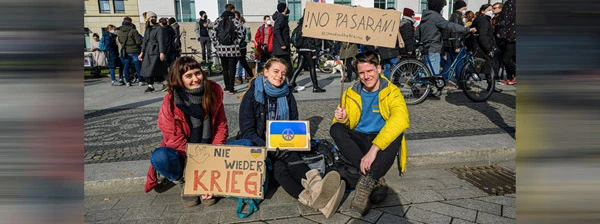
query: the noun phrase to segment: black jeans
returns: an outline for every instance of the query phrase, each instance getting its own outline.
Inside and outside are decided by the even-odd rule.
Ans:
[[[354,78],[358,79],[358,73],[357,69],[353,66],[353,63],[354,57],[352,57],[343,60],[345,64],[346,68],[346,74],[345,79],[350,80],[352,80],[352,75],[353,73],[356,74],[356,77]]]
[[[503,54],[502,55],[502,63],[504,64],[507,74],[507,79],[512,79],[515,77],[516,73],[516,64],[514,60],[513,60],[516,56],[516,43],[514,42],[505,42],[502,47]]]
[[[272,157],[270,157],[273,163],[273,167],[274,177],[281,186],[288,194],[297,199],[299,195],[305,188],[301,185],[301,180],[306,178],[305,175],[310,169],[305,163],[301,163],[293,165],[288,165],[289,162],[303,160],[298,152],[290,152],[290,155],[286,159],[282,160],[278,160]]]
[[[250,78],[254,76],[252,70],[249,66],[247,60],[246,61],[247,48],[241,48],[241,55],[239,59],[242,66],[245,70],[247,79],[248,78]]]
[[[293,64],[292,64],[290,55],[277,55],[274,57],[280,58],[286,61],[287,63],[287,70],[286,75],[288,82],[292,79],[293,68]]]
[[[366,134],[350,130],[348,127],[341,123],[334,123],[330,129],[330,134],[341,153],[345,157],[357,168],[360,169],[361,160],[364,156],[369,151],[373,141],[378,134]],[[392,165],[400,148],[403,134],[402,134],[397,138],[384,150],[380,150],[370,168],[373,175],[372,177],[377,180],[385,175]]]
[[[315,54],[314,53],[307,51],[299,51],[299,53],[298,57],[300,57],[298,61],[298,66],[295,71],[294,69],[293,75],[291,80],[289,80],[290,84],[294,87],[296,86],[296,80],[302,70],[305,68],[304,64],[305,62],[308,66],[309,71],[311,75],[311,81],[313,81],[313,87],[318,86],[318,83],[314,83],[318,80],[312,80],[312,74],[314,73],[316,77],[316,75],[315,60],[311,57]]]
[[[220,57],[221,63],[223,67],[223,79],[225,84],[225,88],[224,91],[227,91],[234,92],[234,86],[236,69],[236,65],[239,59],[238,57]]]
[[[210,60],[211,54],[211,41],[210,37],[206,36],[208,37],[200,37],[199,41],[202,48],[202,55],[203,61],[207,61],[207,56],[209,61]]]

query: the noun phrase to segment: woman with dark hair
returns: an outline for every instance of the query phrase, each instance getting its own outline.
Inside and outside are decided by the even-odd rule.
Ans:
[[[104,52],[99,50],[99,42],[100,38],[98,34],[97,33],[93,33],[93,41],[91,41],[91,46],[94,63],[93,66],[103,67],[107,66],[106,63],[106,57],[104,53]]]
[[[141,70],[141,75],[144,77],[148,84],[148,88],[143,93],[152,93],[155,89],[153,85],[155,81],[162,81],[167,73],[167,68],[165,62],[166,56],[166,47],[164,43],[164,32],[157,20],[157,16],[154,12],[146,12],[147,20],[147,27],[145,31],[140,55],[137,58],[142,61]]]
[[[148,171],[145,192],[149,192],[158,185],[166,182],[165,179],[183,187],[184,180],[183,176],[186,158],[186,143],[224,144],[228,134],[228,128],[223,103],[223,91],[218,83],[207,79],[198,62],[191,57],[185,56],[177,59],[173,64],[167,79],[168,92],[164,97],[158,116],[158,126],[162,133],[163,137],[160,147],[153,150],[150,160],[151,165]],[[192,207],[199,203],[199,196],[184,196],[182,187],[181,199],[184,207]],[[200,199],[203,205],[211,205],[217,203],[212,194],[205,194]]]

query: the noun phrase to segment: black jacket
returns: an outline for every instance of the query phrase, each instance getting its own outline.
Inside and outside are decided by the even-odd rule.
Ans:
[[[414,52],[416,47],[416,41],[415,37],[414,22],[416,22],[412,19],[404,18],[401,21],[400,31],[402,36],[405,47],[404,48],[400,48],[400,54],[403,55],[407,55],[407,52]]]
[[[289,20],[281,13],[277,11],[273,15],[272,17],[275,22],[273,30],[274,37],[273,40],[273,55],[277,56],[281,56],[290,55],[290,42],[291,44],[290,35]],[[282,46],[286,46],[286,49],[281,49]]]
[[[175,52],[175,44],[174,44],[177,37],[173,27],[169,26],[170,25],[166,25],[162,27],[163,31],[163,38],[165,49],[165,53],[167,54],[171,54]]]
[[[462,47],[460,40],[456,39],[457,38],[461,37],[465,34],[458,33],[447,30],[444,33],[444,47],[448,47],[452,49],[454,49]],[[449,19],[450,22],[457,23],[463,26],[464,26],[462,19],[463,14],[459,11],[454,11],[451,15]],[[456,40],[449,40],[449,38],[453,38]]]
[[[477,29],[477,34],[479,34],[478,38],[478,45],[480,50],[486,55],[493,50],[496,46],[494,39],[494,36],[491,21],[489,16],[484,15],[480,15],[475,18],[472,25],[474,27]]]
[[[248,139],[254,142],[258,146],[266,146],[265,138],[266,139],[265,133],[266,131],[266,105],[256,102],[254,96],[254,82],[252,82],[248,90],[244,95],[240,105],[239,118],[240,135],[239,138],[244,139]],[[298,114],[296,101],[292,93],[292,90],[290,86],[290,93],[287,97],[289,108],[289,115],[290,120],[298,120]]]
[[[443,45],[442,40],[442,31],[446,30],[450,30],[454,32],[467,33],[468,29],[458,24],[445,20],[438,11],[424,10],[422,18],[420,24],[417,29],[415,33],[416,38],[423,44],[426,50],[430,53],[441,53]]]

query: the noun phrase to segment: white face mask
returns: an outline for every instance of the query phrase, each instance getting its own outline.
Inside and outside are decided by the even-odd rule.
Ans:
[[[488,11],[484,14],[491,17],[493,16],[493,12],[492,11]]]
[[[460,12],[464,15],[465,14],[467,10],[463,10],[461,11]]]
[[[267,25],[271,25],[271,20],[267,20],[266,23]]]
[[[462,19],[463,23],[466,23],[468,21],[466,20],[468,19],[464,18]]]

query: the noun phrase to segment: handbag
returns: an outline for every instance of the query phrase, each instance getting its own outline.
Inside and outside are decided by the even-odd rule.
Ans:
[[[120,54],[119,56],[122,58],[128,57],[127,56],[127,54],[125,46],[128,40],[129,36],[129,34],[134,30],[131,30],[127,33],[126,38],[121,47]]]

